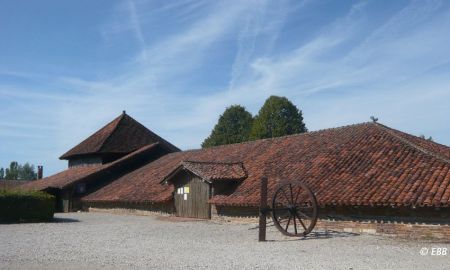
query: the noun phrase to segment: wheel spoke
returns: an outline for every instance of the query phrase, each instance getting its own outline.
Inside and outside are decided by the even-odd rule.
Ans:
[[[288,204],[292,202],[289,201],[289,199],[284,190],[282,190],[282,192],[287,201]]]
[[[297,213],[301,215],[307,219],[308,219],[312,220],[312,218],[300,211],[297,211]]]
[[[294,200],[292,188],[292,184],[289,184],[290,191],[291,203],[293,206],[294,204]]]
[[[292,215],[290,215],[286,226],[285,229],[286,232],[288,229],[288,227],[290,223]]]
[[[295,216],[294,214],[294,220],[293,218],[294,224],[295,235],[297,235],[297,228]]]
[[[297,201],[302,189],[300,186],[296,196],[294,203],[295,206],[297,202]]]
[[[305,225],[301,219],[298,215],[299,214],[295,214],[295,215],[298,219],[303,228],[304,228],[304,229],[306,233],[307,229]]]

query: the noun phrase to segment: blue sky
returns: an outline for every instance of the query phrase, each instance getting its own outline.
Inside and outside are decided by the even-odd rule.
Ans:
[[[444,1],[225,1],[147,1],[135,0],[113,1],[4,1],[0,5],[0,166],[7,166],[11,160],[44,165],[44,174],[48,175],[66,168],[66,162],[57,160],[60,155],[117,116],[124,110],[146,126],[183,149],[197,148],[210,131],[225,107],[239,103],[255,114],[269,95],[287,96],[302,110],[308,129],[314,130],[368,121],[371,115],[378,117],[381,123],[412,134],[431,136],[439,143],[450,145],[450,1]]]

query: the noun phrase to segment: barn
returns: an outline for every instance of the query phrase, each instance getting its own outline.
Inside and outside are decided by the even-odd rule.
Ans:
[[[259,181],[262,176],[269,177],[269,198],[280,179],[301,180],[307,183],[315,193],[320,205],[322,218],[347,221],[364,220],[383,222],[449,224],[450,182],[450,148],[446,146],[401,132],[378,123],[371,122],[295,135],[203,149],[170,153],[127,174],[101,189],[83,198],[83,202],[87,208],[135,208],[173,213],[182,216],[201,218],[257,216],[259,203]]]
[[[168,153],[180,151],[179,149],[149,130],[124,112],[121,115],[96,132],[61,156],[60,159],[68,161],[68,169],[54,175],[22,185],[21,188],[25,190],[39,190],[48,192],[56,197],[56,210],[62,212],[76,211],[81,209],[81,198],[87,194],[97,190],[121,176],[150,162]]]
[[[269,199],[282,180],[300,180],[310,186],[317,198],[320,208],[318,226],[348,231],[385,233],[450,238],[450,147],[408,134],[375,122],[358,124],[281,137],[186,151],[180,151],[161,138],[145,141],[126,150],[131,152],[115,161],[91,167],[86,164],[100,162],[98,158],[89,158],[89,154],[62,156],[77,157],[67,172],[41,180],[39,185],[33,183],[34,188],[51,191],[50,187],[65,191],[66,183],[72,195],[76,184],[87,180],[102,183],[76,197],[80,207],[88,211],[119,209],[137,209],[152,213],[163,213],[186,217],[206,219],[250,219],[259,215],[260,179],[268,176]],[[68,178],[63,174],[82,169],[87,170],[101,170],[96,176]],[[115,164],[129,160],[130,164],[139,151],[143,151],[138,165],[127,165],[113,171]],[[130,130],[123,129],[117,145],[126,144],[135,137],[127,134]],[[81,155],[88,159],[80,165]],[[89,171],[86,175],[92,175],[93,171]]]

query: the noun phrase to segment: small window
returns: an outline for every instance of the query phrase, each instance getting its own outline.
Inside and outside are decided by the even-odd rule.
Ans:
[[[190,188],[187,186],[183,187],[181,187],[177,188],[177,194],[183,195],[184,194],[188,194],[190,192]]]

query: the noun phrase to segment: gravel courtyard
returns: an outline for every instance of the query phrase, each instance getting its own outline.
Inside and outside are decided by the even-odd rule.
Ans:
[[[56,214],[57,221],[52,223],[20,224],[0,225],[0,269],[289,269],[450,269],[450,255],[442,256],[420,255],[420,249],[425,248],[430,250],[437,247],[450,249],[450,244],[410,241],[374,236],[339,233],[319,234],[314,237],[298,240],[284,237],[271,226],[268,231],[268,242],[262,243],[257,242],[257,231],[253,225],[219,224],[207,221],[176,221],[146,216],[118,215],[99,213]]]

